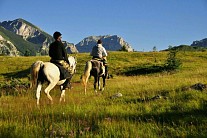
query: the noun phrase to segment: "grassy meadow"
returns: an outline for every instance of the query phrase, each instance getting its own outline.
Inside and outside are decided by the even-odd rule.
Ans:
[[[91,58],[88,53],[81,53],[73,56],[77,56],[77,71],[72,80],[72,88],[66,91],[66,103],[59,103],[60,91],[57,86],[50,93],[55,103],[51,106],[47,97],[42,90],[40,101],[40,107],[36,107],[35,89],[29,89],[29,72],[31,64],[38,60],[49,61],[49,56],[31,57],[12,57],[0,56],[0,63],[1,67],[0,72],[0,137],[5,138],[15,138],[68,137],[92,137],[97,138],[101,137],[124,138],[142,138],[197,137],[201,138],[207,137],[207,89],[198,90],[191,87],[192,85],[200,83],[207,84],[207,52],[178,52],[177,57],[181,60],[182,64],[180,68],[176,71],[170,72],[165,71],[160,68],[165,63],[168,52],[135,52],[131,53],[123,52],[109,52],[108,63],[109,61],[109,72],[114,77],[106,80],[106,87],[104,91],[99,91],[96,95],[93,90],[93,77],[89,79],[87,94],[84,96],[84,89],[82,84],[80,78],[85,66],[85,62]],[[116,93],[120,93],[124,96],[116,98],[110,98]]]

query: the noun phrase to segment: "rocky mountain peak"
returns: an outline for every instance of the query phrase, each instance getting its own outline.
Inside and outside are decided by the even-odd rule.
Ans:
[[[192,46],[196,46],[207,47],[207,38],[203,38],[205,39],[193,41],[194,42],[190,45]]]
[[[35,44],[39,44],[42,45],[46,40],[49,43],[51,43],[53,40],[52,36],[51,36],[40,29],[32,24],[20,18],[18,19],[16,19],[12,21],[3,21],[0,25],[6,29],[18,35],[22,36],[22,38],[26,40]]]
[[[54,41],[53,37],[42,30],[31,23],[23,19],[19,18],[11,21],[6,21],[0,22],[0,35],[2,34],[5,40],[10,40],[10,42],[13,46],[9,44],[2,40],[1,44],[2,47],[6,47],[8,45],[16,47],[16,48],[20,54],[21,55],[25,55],[25,53],[29,54],[30,55],[48,55],[49,47],[50,44]],[[68,43],[70,42],[63,41],[63,43],[68,53],[89,52],[90,52],[93,46],[96,45],[97,42],[100,38],[103,42],[103,46],[109,51],[115,51],[120,50],[124,47],[125,50],[129,51],[133,51],[132,47],[126,42],[123,38],[116,35],[103,35],[99,36],[90,36],[83,39],[82,41],[75,45],[72,43]],[[0,39],[4,39],[2,37],[2,35]]]
[[[54,40],[52,36],[43,31],[42,30],[31,23],[20,18],[12,21],[6,21],[0,22],[0,26],[1,26],[7,30],[17,35],[22,37],[25,41],[31,42],[31,43],[36,45],[37,47],[37,51],[33,51],[33,56],[35,53],[39,53],[42,55],[47,55],[49,50],[49,46]],[[66,42],[65,45],[69,51],[73,53],[74,52],[78,52],[76,48],[75,49],[74,44]],[[22,51],[23,54],[26,51]]]
[[[4,38],[4,37],[0,35],[0,55],[16,56],[19,56],[19,53],[15,46],[9,41],[5,39]]]
[[[79,52],[90,52],[93,46],[95,46],[98,40],[101,39],[106,50],[111,51],[116,51],[122,49],[124,46],[125,48],[128,52],[132,52],[133,50],[131,46],[125,41],[124,40],[123,38],[116,35],[104,35],[102,36],[90,36],[85,38],[80,42],[77,44],[76,45],[77,48]]]

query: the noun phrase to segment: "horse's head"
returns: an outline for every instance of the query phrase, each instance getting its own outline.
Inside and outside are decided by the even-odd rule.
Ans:
[[[76,71],[76,66],[77,62],[76,57],[70,56],[68,58],[70,66],[72,69],[72,73],[73,75]]]

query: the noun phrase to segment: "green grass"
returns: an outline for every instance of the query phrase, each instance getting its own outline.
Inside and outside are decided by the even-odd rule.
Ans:
[[[72,89],[66,91],[66,102],[58,104],[60,93],[58,86],[50,92],[54,100],[54,104],[50,105],[46,95],[42,92],[40,102],[40,108],[36,107],[35,89],[28,89],[29,68],[34,61],[38,60],[49,61],[49,57],[0,57],[0,61],[2,66],[0,72],[0,86],[1,90],[0,105],[0,137],[94,137],[143,137],[141,138],[156,137],[207,137],[207,131],[206,127],[207,123],[207,103],[206,88],[202,91],[191,89],[181,89],[184,87],[188,87],[197,83],[207,84],[207,66],[206,62],[207,58],[207,52],[186,52],[178,53],[178,57],[181,59],[182,67],[178,70],[174,72],[167,72],[160,69],[155,71],[153,67],[162,66],[166,60],[167,52],[137,52],[133,53],[119,52],[110,52],[108,59],[110,72],[114,77],[105,81],[107,85],[104,92],[100,92],[94,95],[93,88],[93,77],[89,81],[87,95],[84,95],[84,89],[80,81],[80,77],[84,70],[85,62],[90,59],[89,53],[77,54],[77,72],[72,80]],[[119,92],[122,93],[122,97],[113,99],[109,97]],[[154,98],[159,95],[161,98]]]

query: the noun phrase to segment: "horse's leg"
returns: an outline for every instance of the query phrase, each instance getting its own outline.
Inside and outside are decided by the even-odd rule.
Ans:
[[[84,87],[84,92],[86,96],[87,86],[88,80],[90,75],[90,71],[88,75],[88,72],[84,73],[82,76],[82,80]]]
[[[59,102],[60,104],[62,101],[62,99],[65,103],[65,90],[61,90],[61,96]]]
[[[61,92],[61,96],[59,101],[61,104],[62,99],[63,99],[65,103],[65,88],[64,90],[62,85],[60,86]],[[71,82],[72,76],[74,75],[71,75],[70,79],[69,77],[69,82]],[[71,83],[69,83],[70,85],[70,90],[71,88]],[[67,81],[66,79],[65,81]]]
[[[90,76],[90,74],[87,74],[83,76],[82,75],[84,84],[84,90],[86,96],[87,86],[88,80]]]
[[[47,96],[51,102],[51,104],[53,104],[53,100],[49,93],[55,86],[57,83],[49,83],[48,87],[44,90],[46,91],[44,91]]]
[[[90,76],[90,75],[92,68],[92,62],[90,61],[89,60],[86,64],[83,76],[82,77],[82,81],[84,85],[84,88],[85,94],[86,96],[87,83]]]
[[[97,93],[96,86],[97,80],[98,82],[98,77],[96,76],[94,76],[94,92]]]
[[[39,82],[37,88],[36,92],[37,104],[39,107],[40,94],[42,86],[41,82]]]
[[[100,81],[100,77],[98,77],[98,86],[99,92],[101,90]]]
[[[105,75],[102,77],[103,81],[103,86],[102,91],[104,91],[105,83],[106,76]]]
[[[86,89],[87,86],[85,84],[84,88],[84,92],[86,96],[87,87]]]

